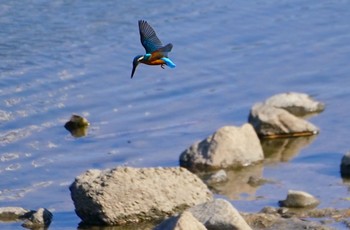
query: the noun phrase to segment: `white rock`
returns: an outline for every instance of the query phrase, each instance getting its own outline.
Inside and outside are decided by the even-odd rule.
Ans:
[[[251,230],[251,228],[246,222],[235,208],[228,201],[221,199],[215,199],[215,200],[200,204],[188,209],[194,217],[204,224],[207,229],[214,229],[227,230],[231,229],[240,230]]]
[[[283,93],[275,95],[269,98],[265,101],[265,104],[275,107],[284,109],[295,115],[299,115],[299,116],[323,111],[325,108],[325,104],[315,100],[308,95],[304,93],[288,92],[290,93]]]
[[[242,127],[226,126],[219,129],[212,135],[200,142],[195,143],[181,154],[180,159],[180,165],[188,167],[207,166],[215,168],[238,167],[247,166],[260,161],[264,159],[262,148],[259,140],[254,130],[250,124],[244,124]]]
[[[38,210],[32,213],[32,215],[28,217],[28,219],[21,225],[27,228],[36,228],[34,229],[41,228],[48,228],[51,223],[53,215],[52,214],[50,211],[44,208],[39,208]]]
[[[183,213],[175,217],[171,217],[164,221],[160,224],[153,229],[155,230],[206,230],[207,228],[201,223],[196,219],[193,216],[190,211],[184,211]]]
[[[263,136],[270,136],[297,135],[295,134],[304,135],[311,135],[316,134],[320,131],[318,128],[309,122],[301,118],[297,117],[285,110],[261,103],[257,103],[251,109],[249,117],[249,121],[253,126],[258,135]]]
[[[30,212],[30,210],[25,209],[21,207],[0,207],[0,220],[5,221],[15,221],[18,219],[23,218],[26,214]]]
[[[76,178],[74,182],[70,187],[72,197],[77,215],[87,224],[96,224],[119,225],[129,223],[135,223],[146,220],[160,219],[197,204],[205,202],[212,199],[212,194],[204,183],[195,175],[183,168],[141,168],[119,167],[115,169],[102,171],[98,170],[90,170]]]
[[[286,200],[279,201],[280,206],[285,207],[303,208],[310,207],[315,207],[320,203],[319,200],[310,194],[302,191],[299,191],[289,190],[288,193]]]

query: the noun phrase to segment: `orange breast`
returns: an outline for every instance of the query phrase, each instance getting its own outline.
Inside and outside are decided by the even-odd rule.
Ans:
[[[166,62],[161,59],[156,59],[158,60],[153,60],[149,61],[150,62],[146,64],[153,65],[159,65],[166,64],[164,63]]]

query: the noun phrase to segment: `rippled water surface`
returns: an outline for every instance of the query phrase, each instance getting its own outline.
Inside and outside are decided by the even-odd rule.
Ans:
[[[156,1],[29,1],[5,1],[0,4],[0,174],[0,206],[20,206],[30,209],[45,207],[53,211],[55,219],[49,229],[75,229],[80,221],[75,214],[68,187],[77,175],[91,168],[103,169],[123,165],[139,167],[162,166],[177,166],[180,153],[195,141],[202,139],[224,125],[241,125],[246,122],[251,105],[278,93],[293,91],[307,93],[326,104],[326,110],[310,120],[322,130],[316,138],[297,140],[297,148],[286,155],[273,155],[263,168],[256,169],[260,175],[275,182],[260,187],[247,189],[231,195],[232,190],[221,193],[241,211],[257,211],[267,205],[276,206],[279,199],[285,198],[288,189],[303,190],[315,195],[321,200],[321,207],[345,208],[349,206],[348,184],[340,177],[339,166],[342,155],[349,151],[350,71],[350,4],[346,1],[294,1],[290,0],[246,1],[175,1],[163,3]],[[139,41],[137,22],[140,18],[148,20],[164,43],[172,42],[175,46],[169,56],[178,66],[174,69],[140,65],[134,77],[130,79],[132,57],[145,52]],[[73,113],[85,116],[91,124],[86,137],[74,138],[63,126]],[[2,229],[18,229],[20,223],[0,224]]]

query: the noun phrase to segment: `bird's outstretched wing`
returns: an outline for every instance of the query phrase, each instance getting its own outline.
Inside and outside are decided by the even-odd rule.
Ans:
[[[147,22],[148,21],[140,20],[138,22],[139,26],[140,38],[142,44],[146,51],[146,53],[151,53],[163,47],[162,43],[157,36],[154,30]]]

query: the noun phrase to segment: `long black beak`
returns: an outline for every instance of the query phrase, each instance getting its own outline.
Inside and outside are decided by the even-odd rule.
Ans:
[[[131,76],[131,80],[133,78],[136,68],[138,65],[138,63],[133,63],[133,66]]]

